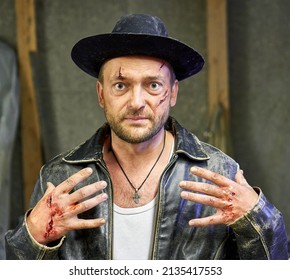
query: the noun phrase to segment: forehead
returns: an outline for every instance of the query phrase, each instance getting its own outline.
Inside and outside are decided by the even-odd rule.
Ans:
[[[157,58],[145,56],[125,56],[111,59],[104,63],[102,67],[102,73],[104,78],[106,77],[111,78],[115,76],[118,77],[133,77],[156,76],[169,77],[172,70],[170,64],[163,60]]]

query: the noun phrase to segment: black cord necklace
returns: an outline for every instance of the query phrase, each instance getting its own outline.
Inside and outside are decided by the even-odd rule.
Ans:
[[[164,137],[163,146],[161,151],[158,157],[147,175],[141,184],[138,188],[135,188],[135,187],[128,177],[123,168],[118,160],[117,156],[116,156],[112,147],[112,144],[111,146],[111,150],[115,158],[117,163],[121,170],[124,175],[132,188],[133,188],[134,192],[133,199],[136,204],[138,204],[141,197],[138,192],[142,187],[150,175],[160,158],[163,152],[165,147],[166,137],[166,130],[164,133]]]

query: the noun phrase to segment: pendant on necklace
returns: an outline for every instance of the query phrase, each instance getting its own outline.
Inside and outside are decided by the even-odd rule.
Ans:
[[[137,204],[139,203],[140,196],[136,190],[133,197],[134,202]]]

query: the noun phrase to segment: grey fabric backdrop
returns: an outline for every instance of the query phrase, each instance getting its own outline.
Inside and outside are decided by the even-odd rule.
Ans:
[[[14,144],[16,140],[16,132],[19,116],[19,84],[17,72],[17,62],[15,53],[11,47],[0,41],[0,204],[1,208],[0,215],[0,259],[3,259],[5,255],[4,234],[10,228],[10,207],[12,179],[12,171],[11,167],[12,163]]]

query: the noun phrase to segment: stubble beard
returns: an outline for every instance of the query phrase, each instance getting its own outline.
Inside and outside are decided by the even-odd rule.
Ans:
[[[156,118],[152,115],[146,116],[150,122],[151,126],[145,129],[141,126],[128,126],[124,124],[126,115],[115,116],[111,115],[105,107],[104,110],[106,119],[112,130],[119,138],[128,143],[133,144],[137,144],[145,142],[151,139],[160,132],[160,131],[164,126],[169,116],[169,111],[168,111]],[[130,116],[138,116],[138,112],[133,113],[133,115],[131,111]]]

